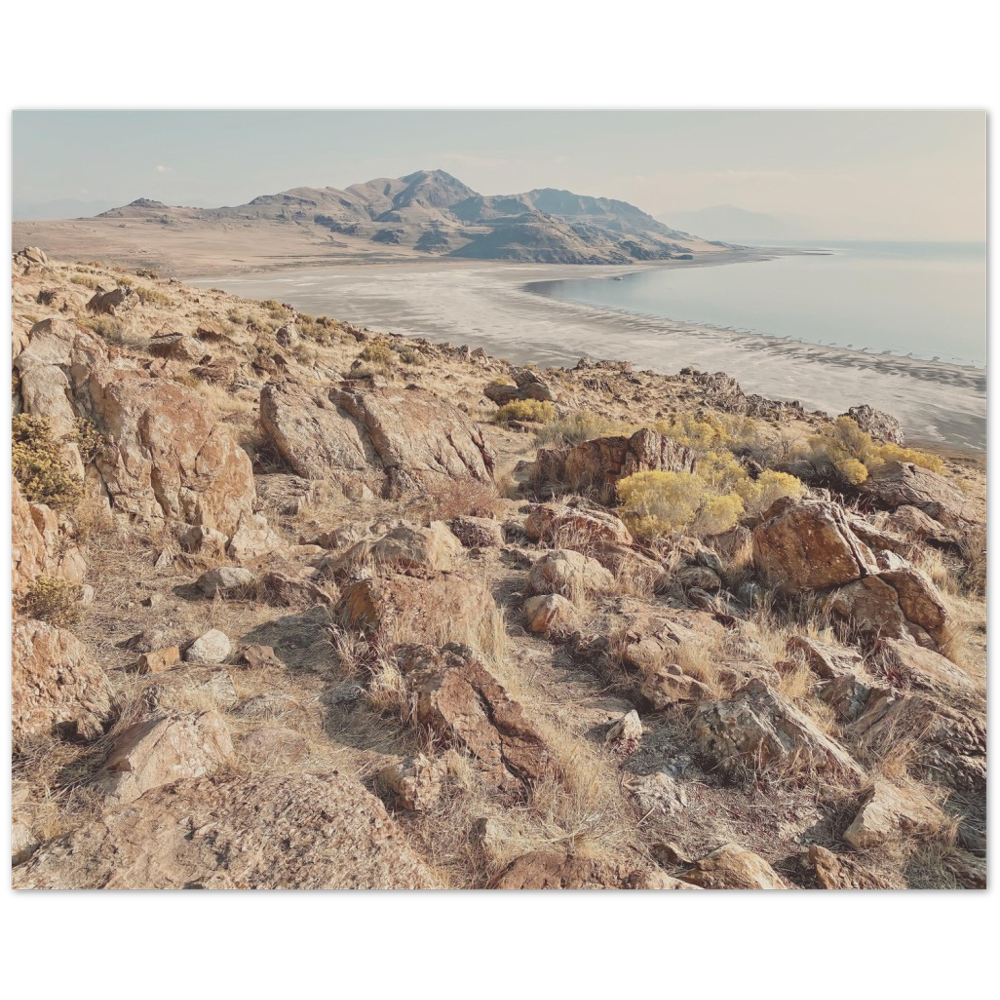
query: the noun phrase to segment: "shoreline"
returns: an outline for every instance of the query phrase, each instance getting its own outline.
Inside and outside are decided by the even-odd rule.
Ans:
[[[466,261],[422,261],[408,262],[296,266],[183,278],[194,285],[218,287],[249,298],[282,300],[305,312],[328,315],[369,328],[478,347],[517,363],[571,366],[582,356],[627,361],[668,375],[686,366],[726,371],[748,391],[785,401],[798,400],[808,409],[837,414],[865,402],[898,416],[912,442],[984,453],[986,442],[986,370],[801,342],[648,316],[547,297],[529,289],[535,282],[631,273],[645,269],[643,265],[603,266],[596,274],[593,266]],[[766,254],[700,262],[697,267],[766,260],[774,253]]]

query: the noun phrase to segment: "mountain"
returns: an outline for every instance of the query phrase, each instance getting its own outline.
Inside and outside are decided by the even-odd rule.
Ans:
[[[697,231],[708,239],[742,243],[767,242],[808,238],[810,234],[805,230],[801,222],[794,217],[755,212],[729,205],[702,208],[698,210],[662,213],[658,218],[661,222],[686,231]]]
[[[314,240],[348,253],[397,257],[426,255],[493,260],[586,264],[627,264],[635,261],[684,259],[721,250],[719,246],[666,225],[629,203],[547,188],[511,195],[482,195],[442,170],[422,170],[397,178],[378,178],[342,189],[301,187],[257,197],[244,205],[211,209],[173,207],[143,198],[100,214],[100,220],[119,220],[120,227],[132,220],[170,228],[268,223],[272,239],[274,225],[296,225]]]

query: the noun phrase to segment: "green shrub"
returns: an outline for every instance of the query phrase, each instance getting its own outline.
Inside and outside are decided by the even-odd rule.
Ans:
[[[801,455],[818,467],[829,466],[845,485],[857,486],[892,461],[909,462],[940,473],[944,470],[944,463],[936,456],[887,442],[876,441],[859,427],[851,417],[843,416],[808,439]]]
[[[555,419],[556,415],[555,408],[551,402],[532,400],[514,400],[499,407],[493,418],[494,423],[507,424],[513,421],[525,422],[546,423]]]
[[[764,470],[755,481],[748,478],[736,484],[736,491],[742,500],[745,511],[752,516],[761,516],[779,499],[784,497],[800,499],[804,492],[804,487],[801,481],[792,475],[772,470]]]
[[[618,491],[622,502],[623,518],[635,535],[647,538],[660,536],[682,531],[691,525],[707,497],[704,482],[695,474],[683,472],[649,471],[634,474],[619,480]]]
[[[401,349],[398,353],[400,358],[405,364],[413,366],[422,366],[427,364],[426,359],[422,353],[415,348],[409,347]]]
[[[50,424],[46,418],[19,413],[12,421],[12,470],[26,498],[32,502],[44,503],[57,510],[70,510],[78,504],[82,496],[82,487],[61,458],[57,442],[53,439]]]
[[[358,355],[358,359],[377,368],[388,369],[392,367],[395,359],[395,353],[384,340],[375,340],[368,343]]]
[[[61,579],[41,576],[35,580],[27,594],[22,598],[20,606],[21,612],[28,616],[61,628],[70,628],[80,620],[82,590],[80,586]]]
[[[554,445],[558,447],[573,446],[589,440],[612,435],[630,434],[634,429],[619,421],[614,421],[588,410],[577,410],[548,423],[536,433],[536,444],[540,447]]]

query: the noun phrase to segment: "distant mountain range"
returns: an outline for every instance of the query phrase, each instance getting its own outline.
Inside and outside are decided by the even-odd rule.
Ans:
[[[483,196],[442,170],[420,171],[398,178],[381,178],[341,189],[331,188],[297,188],[256,198],[244,205],[211,209],[172,207],[143,198],[99,214],[98,220],[136,221],[167,227],[265,223],[299,227],[336,248],[368,254],[376,250],[389,255],[427,255],[477,259],[580,264],[627,264],[639,261],[686,259],[727,248],[664,224],[627,202],[579,195],[554,189],[537,189],[519,195]]]
[[[696,231],[709,240],[723,240],[740,243],[771,242],[790,240],[808,239],[811,235],[796,218],[756,212],[729,205],[721,205],[690,211],[666,212],[657,217],[660,222],[685,230]]]

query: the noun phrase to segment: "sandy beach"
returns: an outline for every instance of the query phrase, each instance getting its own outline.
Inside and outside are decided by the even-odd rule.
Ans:
[[[268,273],[234,273],[189,281],[253,298],[274,298],[313,314],[326,314],[370,328],[478,347],[513,361],[533,361],[541,365],[573,365],[580,358],[630,360],[638,367],[669,373],[686,366],[729,373],[747,390],[783,400],[797,399],[806,407],[835,415],[858,403],[870,403],[898,417],[911,441],[981,451],[986,443],[986,371],[949,364],[801,343],[560,301],[531,292],[531,283],[569,278],[597,278],[636,270],[627,268],[440,262],[283,269]]]

